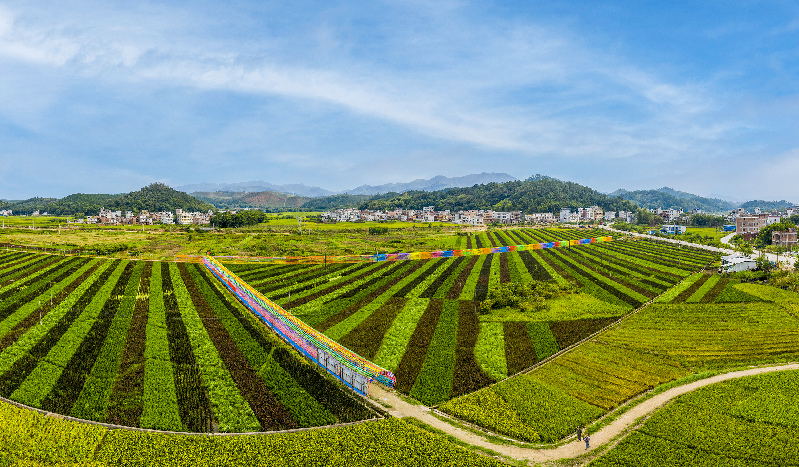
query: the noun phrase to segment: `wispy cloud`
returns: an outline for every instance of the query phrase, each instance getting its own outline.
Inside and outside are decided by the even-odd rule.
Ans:
[[[560,164],[628,163],[637,167],[693,161],[715,162],[742,140],[741,130],[755,127],[758,122],[740,116],[747,98],[730,99],[731,89],[719,89],[719,69],[705,75],[675,71],[678,66],[653,68],[626,55],[623,50],[600,48],[570,21],[548,16],[515,17],[497,13],[485,5],[465,2],[382,2],[366,6],[355,3],[326,3],[317,8],[263,2],[224,8],[210,3],[192,10],[168,4],[139,3],[122,8],[106,4],[69,8],[58,3],[34,8],[23,2],[0,8],[0,60],[11,75],[25,79],[33,68],[64,78],[49,91],[58,95],[34,108],[43,116],[38,131],[57,118],[55,107],[73,108],[74,87],[86,87],[99,94],[110,89],[128,96],[144,117],[160,113],[151,107],[159,94],[191,93],[205,105],[222,95],[245,99],[253,108],[276,99],[291,103],[280,109],[304,118],[283,118],[262,112],[239,117],[211,135],[195,135],[187,147],[173,148],[179,159],[216,167],[222,162],[210,160],[226,150],[244,159],[261,159],[290,171],[322,174],[355,171],[366,161],[379,162],[395,148],[383,148],[383,154],[373,154],[372,147],[352,152],[352,137],[341,136],[341,148],[308,146],[291,149],[244,133],[252,128],[286,134],[298,140],[320,138],[307,125],[323,119],[325,125],[340,124],[342,132],[369,136],[372,131],[401,135],[410,142],[399,150],[419,155],[419,170],[434,170],[461,153],[460,167],[480,167],[480,158],[504,161],[531,173]],[[0,105],[7,119],[26,126],[19,103],[9,102]],[[179,112],[185,121],[168,121],[171,127],[196,125],[198,116],[188,107]],[[418,145],[428,145],[442,156],[432,157]]]

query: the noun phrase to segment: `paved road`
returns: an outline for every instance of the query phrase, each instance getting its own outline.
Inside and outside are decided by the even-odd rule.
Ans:
[[[372,384],[369,389],[370,395],[390,405],[389,413],[397,418],[413,417],[452,436],[471,445],[485,448],[514,459],[541,462],[578,457],[586,452],[584,442],[575,440],[551,449],[535,449],[503,444],[496,444],[477,434],[454,426],[432,415],[430,408],[422,405],[414,405],[404,401],[393,391],[387,390],[377,384]],[[638,418],[650,415],[668,402],[681,395],[705,386],[732,379],[776,371],[799,370],[799,363],[756,368],[722,374],[670,389],[647,400],[632,408],[615,420],[595,433],[590,433],[592,448],[609,442],[635,424]]]
[[[614,232],[640,237],[644,237],[677,244],[695,247],[725,254],[737,254],[733,249],[720,248],[678,240],[673,238],[659,237],[651,235],[624,231],[614,229],[608,226],[601,226],[601,227]],[[778,256],[771,253],[766,253],[766,257],[773,262],[779,261],[782,264],[786,264],[790,267],[794,267],[796,258],[788,255],[782,255]],[[736,234],[732,233],[719,240],[723,243],[730,245],[730,241]],[[754,250],[750,257],[756,259],[762,254],[759,250]]]

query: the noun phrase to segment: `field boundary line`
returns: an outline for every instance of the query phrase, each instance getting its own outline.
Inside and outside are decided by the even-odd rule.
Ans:
[[[799,363],[793,362],[776,365],[751,367],[741,370],[732,370],[673,387],[649,397],[623,413],[607,425],[591,433],[595,445],[587,452],[581,442],[573,439],[574,435],[565,438],[566,442],[555,447],[551,444],[545,445],[529,444],[500,435],[499,438],[511,440],[516,444],[498,444],[485,438],[496,434],[479,428],[474,432],[451,424],[448,420],[437,418],[438,412],[424,406],[413,405],[404,401],[393,391],[388,391],[380,387],[381,394],[374,395],[385,400],[395,408],[389,414],[396,417],[413,417],[471,446],[488,449],[510,458],[538,462],[579,458],[588,453],[599,452],[603,454],[630,434],[640,425],[674,399],[698,389],[725,381],[777,371],[799,371]],[[472,424],[457,421],[466,427],[473,428]]]
[[[703,272],[707,265],[700,270],[690,274],[677,283],[665,290],[660,294],[652,298],[637,308],[620,317],[617,321],[609,324],[597,331],[579,341],[536,363],[531,366],[516,373],[502,380],[493,383],[479,390],[489,388],[512,379],[531,372],[543,366],[558,357],[565,354],[586,343],[600,334],[620,324],[633,315],[638,313],[651,304],[661,296],[684,281],[692,275],[698,272]],[[439,413],[438,409],[439,405],[435,405],[430,407],[435,410]],[[450,415],[444,415],[451,419]],[[453,418],[455,420],[462,421]]]
[[[109,430],[120,430],[173,435],[194,436],[224,437],[233,436],[259,436],[303,432],[321,429],[328,429],[352,426],[374,421],[383,420],[387,417],[373,417],[368,419],[351,422],[313,427],[296,428],[285,430],[280,430],[261,432],[223,433],[219,432],[209,433],[164,431],[165,430],[150,429],[112,424],[79,418],[47,411],[39,408],[29,406],[0,396],[0,401],[15,406],[19,408],[36,412],[47,417],[61,419],[83,424],[99,426],[103,427]]]

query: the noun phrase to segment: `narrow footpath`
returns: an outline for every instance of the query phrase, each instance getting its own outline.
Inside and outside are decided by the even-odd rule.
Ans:
[[[575,440],[551,449],[540,449],[526,448],[512,445],[496,444],[477,434],[454,426],[432,415],[430,408],[422,405],[414,405],[404,401],[394,392],[376,384],[370,387],[370,395],[391,406],[389,414],[398,418],[413,417],[468,444],[491,450],[509,458],[537,462],[543,462],[568,458],[574,458],[586,453],[584,442]],[[705,386],[732,379],[776,371],[799,370],[799,363],[783,365],[755,368],[722,374],[673,388],[648,399],[629,410],[612,422],[595,433],[590,433],[592,449],[609,442],[635,424],[640,417],[649,416],[668,402],[681,395]]]

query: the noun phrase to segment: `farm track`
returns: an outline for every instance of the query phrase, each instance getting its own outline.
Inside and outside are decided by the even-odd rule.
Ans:
[[[570,436],[564,444],[553,448],[525,447],[511,444],[491,442],[477,427],[474,432],[446,422],[447,415],[424,406],[411,404],[402,399],[393,391],[375,385],[370,388],[370,395],[390,405],[389,414],[398,418],[412,417],[471,446],[492,451],[506,457],[521,461],[544,462],[577,458],[586,454],[585,444]],[[631,433],[631,429],[640,425],[643,421],[672,400],[682,395],[703,387],[724,381],[778,371],[799,370],[799,363],[762,367],[721,374],[672,388],[647,399],[623,413],[614,420],[591,435],[592,450],[609,443],[616,443]],[[580,465],[584,465],[593,460],[593,456],[581,459]]]

